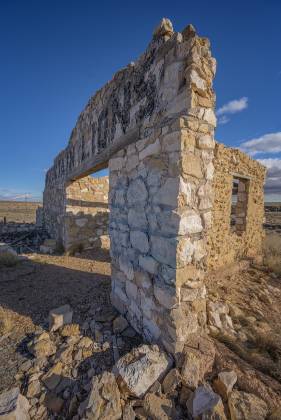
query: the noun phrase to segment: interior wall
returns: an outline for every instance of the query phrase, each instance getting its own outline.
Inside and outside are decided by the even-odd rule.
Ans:
[[[66,250],[70,250],[79,246],[83,246],[83,248],[92,247],[99,247],[103,243],[108,242],[108,219],[109,215],[108,204],[108,199],[109,181],[108,176],[98,178],[94,178],[87,176],[69,184],[66,188],[66,192],[65,213],[63,221],[63,243]]]

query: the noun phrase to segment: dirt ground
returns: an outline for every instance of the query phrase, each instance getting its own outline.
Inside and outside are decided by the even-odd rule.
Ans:
[[[78,324],[83,332],[83,324],[88,324],[84,331],[89,331],[89,324],[92,320],[104,322],[104,329],[110,328],[110,322],[117,314],[110,302],[110,257],[107,249],[86,251],[76,257],[29,254],[28,259],[13,267],[0,269],[0,392],[18,383],[19,372],[24,363],[31,358],[26,344],[38,330],[48,330],[48,314],[51,309],[68,304],[74,309],[73,322]],[[206,280],[207,294],[207,302],[216,302],[228,305],[236,337],[223,333],[212,334],[217,350],[215,367],[210,380],[220,371],[224,369],[233,370],[237,373],[239,389],[260,396],[272,408],[281,405],[281,332],[280,328],[281,310],[281,274],[273,273],[268,267],[245,264],[239,272],[236,266],[225,271],[210,273]],[[133,346],[141,343],[143,339],[137,336],[123,337],[125,345],[122,352],[128,352]],[[100,364],[110,369],[114,363],[113,348],[103,354]],[[275,217],[280,217],[279,211]]]
[[[50,310],[68,303],[74,310],[74,316],[73,321],[82,325],[89,311],[94,315],[100,312],[105,313],[113,312],[109,297],[110,291],[110,267],[108,250],[100,250],[91,255],[86,254],[81,258],[62,256],[29,255],[29,261],[21,263],[16,267],[0,269],[0,306],[8,323],[6,326],[7,332],[2,335],[0,330],[0,391],[12,385],[19,366],[25,360],[27,355],[24,346],[24,341],[26,334],[31,334],[39,326],[47,328],[47,318]]]
[[[36,215],[36,209],[43,203],[33,202],[27,202],[5,201],[0,201],[0,222],[6,217],[7,222],[19,222],[34,223]]]

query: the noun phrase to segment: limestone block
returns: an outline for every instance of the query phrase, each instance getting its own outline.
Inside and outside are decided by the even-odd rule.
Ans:
[[[181,131],[174,131],[170,133],[164,135],[162,142],[162,150],[165,152],[173,152],[180,151],[181,149]]]
[[[206,90],[207,86],[206,81],[199,76],[197,72],[193,69],[192,69],[190,73],[190,81],[193,87],[199,92],[203,92]]]
[[[162,333],[161,329],[158,327],[157,322],[155,322],[151,319],[149,319],[144,316],[143,319],[143,333],[145,337],[149,342],[153,342],[157,341],[160,337]]]
[[[140,271],[136,271],[135,274],[135,281],[139,288],[141,288],[146,291],[147,291],[151,288],[152,284],[150,277],[147,272]]]
[[[216,392],[225,400],[227,400],[229,395],[232,391],[233,387],[237,381],[237,376],[235,372],[233,371],[223,371],[218,374],[218,377],[214,382],[213,386]]]
[[[154,143],[150,144],[145,148],[141,151],[139,153],[139,159],[142,160],[149,156],[156,155],[160,154],[161,150],[159,139],[157,139]]]
[[[189,238],[184,237],[180,238],[179,243],[177,250],[177,265],[185,265],[191,263],[195,249],[194,245],[191,241],[190,238]]]
[[[188,337],[187,342],[182,353],[179,357],[177,361],[177,365],[180,369],[181,374],[183,382],[185,385],[193,389],[197,388],[198,384],[203,381],[206,373],[211,371],[214,363],[215,357],[215,349],[213,344],[211,340],[207,337],[196,334],[193,334]]]
[[[179,180],[176,178],[168,178],[163,185],[156,194],[153,199],[154,204],[167,205],[167,206],[176,207],[177,205],[177,201],[179,190]]]
[[[115,171],[120,170],[123,168],[124,163],[124,159],[121,157],[117,157],[109,160],[109,168],[111,171]]]
[[[175,288],[169,287],[160,287],[156,285],[154,285],[154,293],[155,297],[161,305],[168,309],[170,309],[174,307],[179,303],[176,295],[176,291]]]
[[[182,168],[184,173],[199,179],[203,178],[203,174],[201,166],[202,165],[201,158],[198,156],[190,152],[183,154],[182,159]]]
[[[209,108],[207,108],[206,110],[205,108],[203,119],[205,121],[214,127],[216,127],[217,120],[214,112],[213,109]]]
[[[120,269],[126,276],[129,280],[133,280],[134,278],[134,272],[133,267],[130,261],[124,256],[120,256],[119,259],[119,263]]]
[[[128,327],[128,323],[126,319],[122,316],[121,315],[114,319],[113,324],[113,330],[115,334],[121,333],[123,331]]]
[[[180,216],[178,232],[179,236],[180,235],[192,234],[202,232],[203,228],[200,215],[197,214],[196,211],[192,210],[188,210],[183,213]]]
[[[139,163],[139,159],[138,155],[133,155],[128,158],[126,166],[126,170],[129,172],[136,168]]]
[[[50,331],[55,331],[61,327],[66,324],[71,324],[72,320],[73,312],[70,306],[70,305],[67,304],[52,310],[49,313],[49,327]]]
[[[128,214],[128,222],[129,226],[134,227],[132,228],[146,229],[147,227],[148,222],[147,219],[145,212],[141,209],[134,208],[130,208]]]
[[[105,372],[98,376],[94,376],[92,379],[90,392],[85,402],[80,405],[79,409],[79,413],[81,416],[81,418],[101,419],[105,419],[118,420],[122,417],[122,410],[121,406],[120,393],[117,385],[116,380],[113,374],[109,372]]]
[[[30,407],[28,400],[24,396],[20,394],[20,390],[16,387],[4,392],[0,396],[0,420],[29,420],[29,416],[28,412]]]
[[[174,405],[173,400],[164,396],[158,396],[152,393],[148,393],[144,399],[144,408],[145,412],[149,419],[154,419],[169,420],[175,418],[175,413],[176,413]]]
[[[234,390],[230,395],[228,401],[228,405],[230,413],[231,420],[238,420],[242,419],[253,420],[264,420],[267,416],[268,412],[268,408],[266,402],[256,396],[256,395],[240,391]]]
[[[132,299],[137,300],[138,289],[136,285],[132,282],[128,280],[126,282],[126,293],[129,299]]]
[[[183,287],[180,289],[180,295],[181,301],[186,302],[188,301],[191,302],[197,299],[205,299],[206,297],[206,288],[207,287],[203,286],[199,288],[195,288]]]
[[[146,234],[140,231],[131,231],[130,234],[130,239],[132,246],[138,250],[143,253],[147,253],[149,250],[149,245],[148,238]]]
[[[144,207],[146,201],[148,196],[148,193],[146,187],[144,183],[141,179],[136,179],[131,182],[128,188],[127,192],[127,196],[128,204],[131,206],[140,206]]]
[[[172,238],[168,238],[157,236],[152,235],[150,238],[151,244],[151,254],[158,262],[169,265],[172,267],[176,267],[176,250],[177,242],[176,240]]]
[[[165,353],[159,350],[158,345],[142,345],[141,347],[135,348],[129,353],[120,358],[113,368],[113,371],[121,388],[125,388],[131,395],[141,398],[146,392],[155,382],[163,377],[172,365],[172,359]]]
[[[118,189],[117,191],[116,189],[115,196],[115,201],[114,199],[115,205],[119,206],[123,206],[125,204],[124,191],[125,190],[122,190]]]
[[[140,267],[144,269],[146,271],[152,274],[156,274],[158,270],[158,262],[153,258],[149,256],[142,256],[142,254],[139,258],[139,263]]]
[[[204,135],[200,137],[198,141],[198,147],[201,149],[211,149],[211,150],[215,148],[215,142],[212,136],[210,135]]]
[[[187,402],[187,407],[190,414],[195,418],[198,416],[202,416],[202,418],[213,418],[219,420],[226,420],[226,418],[222,402],[220,398],[217,394],[213,392],[211,388],[204,386],[199,386],[194,393]]]

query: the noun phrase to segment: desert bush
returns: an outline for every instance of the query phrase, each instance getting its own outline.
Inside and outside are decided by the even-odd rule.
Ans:
[[[267,234],[264,243],[264,257],[265,263],[271,270],[277,274],[281,274],[281,235],[280,235],[276,233],[270,233],[272,234]]]
[[[18,264],[19,261],[17,256],[9,253],[8,252],[4,252],[0,254],[0,268],[5,267],[12,267]]]

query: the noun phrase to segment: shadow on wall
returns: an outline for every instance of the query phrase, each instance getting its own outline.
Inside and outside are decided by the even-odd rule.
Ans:
[[[82,200],[80,200],[68,198],[66,201],[66,205],[69,206],[85,207],[96,208],[103,208],[108,209],[108,203],[100,202],[96,201],[94,202]]]
[[[68,211],[64,217],[63,225],[64,225],[63,243],[65,250],[73,254],[87,248],[98,248],[109,247],[108,227],[109,219],[109,212],[97,209],[95,215],[93,212],[89,213],[81,211],[75,213]]]

